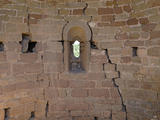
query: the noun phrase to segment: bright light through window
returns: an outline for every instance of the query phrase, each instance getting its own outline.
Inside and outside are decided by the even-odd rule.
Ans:
[[[80,56],[80,42],[76,40],[72,45],[73,45],[73,53],[76,58],[79,58]]]

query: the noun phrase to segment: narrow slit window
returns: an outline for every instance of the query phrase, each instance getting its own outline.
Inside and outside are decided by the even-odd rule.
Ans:
[[[3,42],[0,42],[0,52],[3,52],[4,50],[4,46]]]
[[[94,120],[98,120],[98,117],[94,117]]]
[[[33,112],[35,111],[31,112],[31,116],[30,116],[29,120],[34,120],[35,116],[35,112]]]
[[[47,119],[48,116],[49,108],[49,104],[48,100],[46,105],[45,112],[45,116]]]
[[[5,108],[4,111],[4,120],[9,120],[9,115],[10,117],[9,113],[10,115],[9,111],[10,113],[10,108]]]
[[[80,56],[80,42],[76,40],[72,45],[73,45],[73,51],[74,57],[79,58]]]
[[[132,50],[132,56],[134,57],[138,56],[137,53],[138,47],[133,47]]]

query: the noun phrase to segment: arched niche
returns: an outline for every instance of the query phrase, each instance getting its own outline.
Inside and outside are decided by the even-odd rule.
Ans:
[[[69,23],[68,23],[64,29],[63,33],[64,47],[64,57],[65,71],[74,72],[87,72],[88,70],[90,50],[90,45],[91,33],[90,29],[86,23],[79,21],[73,21]],[[73,45],[75,42],[76,41],[80,42],[80,55],[79,57],[75,57],[73,51]]]

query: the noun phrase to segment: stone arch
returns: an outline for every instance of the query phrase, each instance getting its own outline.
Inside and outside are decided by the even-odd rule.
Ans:
[[[73,22],[69,22],[65,27],[63,32],[64,50],[64,57],[65,71],[71,71],[80,72],[84,71],[87,72],[88,70],[89,59],[90,51],[90,45],[91,35],[91,31],[87,23],[80,21],[71,21]],[[72,45],[77,39],[80,43],[80,58],[74,58],[72,54],[73,49],[72,46]]]

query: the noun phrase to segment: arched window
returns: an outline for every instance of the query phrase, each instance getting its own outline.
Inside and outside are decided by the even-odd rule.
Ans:
[[[80,43],[77,39],[72,45],[73,49],[73,53],[75,58],[79,58],[80,56]]]
[[[70,42],[71,43],[70,48],[70,61],[69,59],[70,63],[69,62],[70,66],[70,71],[75,72],[83,71],[83,68],[81,64],[81,55],[80,57],[81,52],[81,48],[80,44],[81,44],[78,40],[74,40],[76,41]]]
[[[86,23],[82,22],[78,21],[80,22],[74,21],[76,22],[70,22],[65,28],[63,32],[64,42],[64,57],[65,71],[76,72],[84,72],[88,71],[89,58],[90,52],[90,41],[89,43],[91,36],[91,32],[89,28]]]

